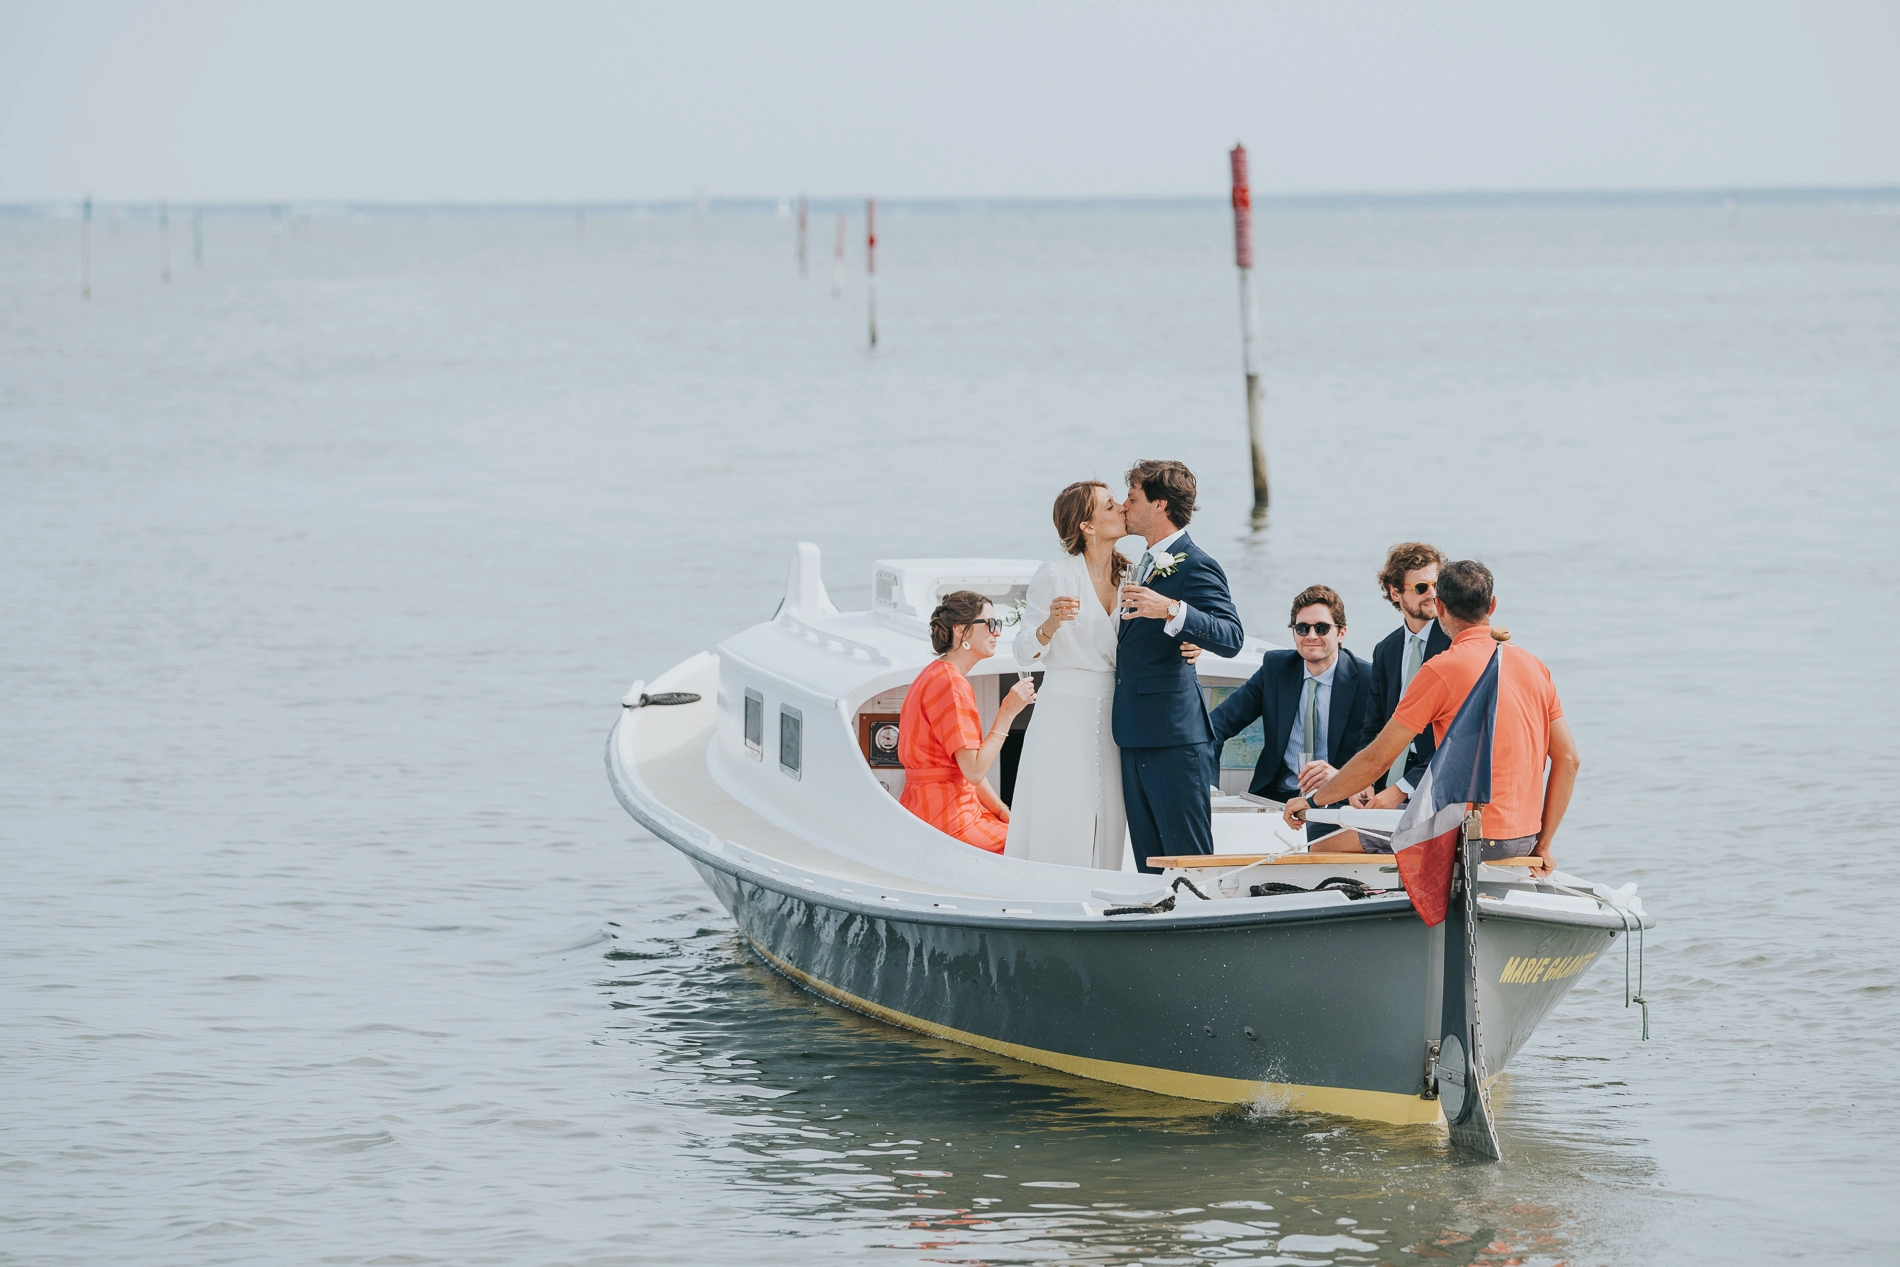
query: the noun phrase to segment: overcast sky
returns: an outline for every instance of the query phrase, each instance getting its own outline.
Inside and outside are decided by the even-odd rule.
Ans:
[[[1270,193],[1900,185],[1900,2],[1700,0],[1186,4],[797,3],[373,3],[115,4],[0,0],[0,202],[78,196],[203,200],[320,199],[456,201],[616,200],[731,195],[1039,196],[1221,193],[1228,145],[1243,138],[1254,155],[1256,189]]]

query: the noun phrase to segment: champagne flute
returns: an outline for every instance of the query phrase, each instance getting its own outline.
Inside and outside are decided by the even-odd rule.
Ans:
[[[1073,603],[1077,606],[1076,614],[1079,618],[1079,600],[1073,596],[1059,595],[1051,601],[1052,613],[1058,605]],[[1020,677],[1026,678],[1031,675],[1028,671],[1019,670]],[[1061,626],[1067,621],[1058,621],[1056,633],[1060,632]],[[1045,644],[1045,650],[1047,645],[1053,645],[1054,634],[1052,633],[1049,644]]]

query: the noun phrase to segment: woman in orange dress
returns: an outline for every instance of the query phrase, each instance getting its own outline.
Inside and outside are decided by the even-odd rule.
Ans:
[[[1001,855],[1005,845],[1009,812],[984,779],[1003,747],[1012,720],[1035,698],[1031,681],[1021,679],[1003,699],[989,734],[984,736],[973,690],[967,676],[973,665],[995,654],[1002,625],[987,598],[973,591],[958,591],[945,596],[930,618],[932,644],[939,657],[921,672],[908,691],[899,721],[898,757],[907,771],[901,804],[926,823],[977,848]]]

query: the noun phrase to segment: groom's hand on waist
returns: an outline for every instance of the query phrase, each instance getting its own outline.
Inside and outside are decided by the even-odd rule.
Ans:
[[[1142,586],[1131,585],[1124,587],[1121,595],[1122,619],[1151,618],[1166,621],[1171,617],[1177,601]]]

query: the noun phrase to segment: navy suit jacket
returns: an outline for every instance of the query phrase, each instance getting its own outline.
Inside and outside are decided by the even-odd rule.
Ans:
[[[1389,722],[1400,700],[1406,628],[1403,624],[1376,645],[1372,661],[1373,698],[1369,737],[1374,736]],[[1407,780],[1415,789],[1436,748],[1433,728],[1428,727],[1415,738],[1405,772]],[[1428,661],[1451,645],[1451,638],[1435,620],[1426,639],[1425,660]],[[1376,787],[1381,791],[1387,786],[1389,776],[1382,773]]]
[[[1194,667],[1181,658],[1180,642],[1187,641],[1223,658],[1237,656],[1244,645],[1244,633],[1221,566],[1183,534],[1170,548],[1170,553],[1187,556],[1169,575],[1150,578],[1146,588],[1186,604],[1185,622],[1178,637],[1167,636],[1162,619],[1142,618],[1120,621],[1112,727],[1115,743],[1124,749],[1206,744],[1211,736],[1207,712]]]
[[[1266,651],[1261,669],[1217,707],[1210,719],[1216,743],[1224,743],[1258,718],[1263,720],[1265,745],[1248,790],[1257,795],[1273,797],[1286,779],[1297,780],[1297,771],[1287,771],[1284,757],[1307,676],[1304,661],[1292,650]],[[1367,662],[1342,646],[1334,675],[1327,718],[1327,762],[1341,768],[1377,733],[1371,725],[1373,669]]]

